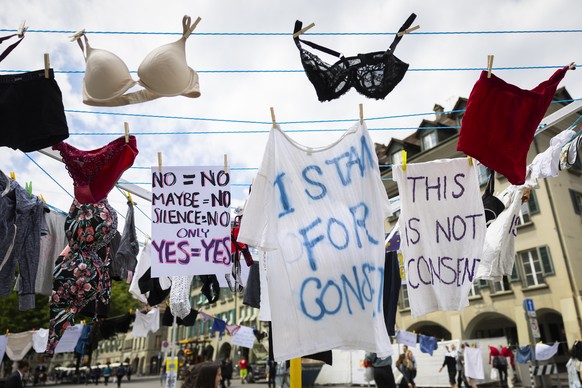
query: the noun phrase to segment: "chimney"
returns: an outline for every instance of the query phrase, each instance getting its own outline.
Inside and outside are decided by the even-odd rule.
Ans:
[[[433,108],[433,110],[435,113],[436,121],[439,122],[443,119],[442,114],[440,113],[444,112],[444,107],[438,104],[435,104]]]

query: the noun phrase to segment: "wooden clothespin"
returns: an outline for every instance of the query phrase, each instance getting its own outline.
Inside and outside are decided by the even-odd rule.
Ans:
[[[127,192],[127,196],[128,200],[131,204],[133,206],[135,205],[134,200],[133,202],[132,196],[130,192]]]
[[[38,196],[44,204],[45,202],[46,204],[46,201],[42,194],[38,194],[40,195]]]
[[[312,23],[303,28],[293,34],[293,38],[296,38],[315,26],[315,23]]]
[[[416,26],[411,27],[400,32],[398,32],[397,36],[400,37],[404,35],[414,31],[420,28],[420,25],[416,25]]]
[[[50,70],[49,72],[50,66],[50,58],[48,53],[44,53],[44,75],[45,79],[48,79],[50,76]]]
[[[159,171],[161,174],[162,170],[162,152],[158,152],[157,154],[158,158],[158,163]]]
[[[470,166],[473,166],[473,158],[470,156],[468,156],[468,161]]]
[[[10,172],[10,173],[9,175],[12,180],[16,180],[16,177],[14,172]]]
[[[272,107],[270,107],[270,111],[272,122],[273,127],[276,127],[277,125],[275,115],[274,108]]]
[[[125,141],[125,143],[129,143],[129,124],[126,122],[124,122]]]
[[[359,105],[359,111],[360,125],[363,125],[364,123],[363,105],[361,102]]]
[[[406,171],[407,163],[407,153],[403,148],[402,153],[402,170],[405,171]]]
[[[10,334],[9,333],[9,329],[6,329],[6,335]]]
[[[131,307],[129,310],[129,314],[132,315],[133,311],[133,310]]]
[[[17,32],[18,37],[22,38],[23,37],[25,32],[27,31],[28,27],[29,26],[25,26],[26,21],[24,20],[23,19],[19,26]]]
[[[80,321],[84,324],[82,325],[86,325],[86,320],[85,320]]]
[[[568,66],[568,69],[571,70],[575,70],[576,68],[576,64],[575,62],[571,62]]]
[[[487,78],[491,78],[492,66],[493,68],[494,55],[488,55],[487,62]]]
[[[227,174],[229,172],[228,169],[228,158],[227,154],[224,154],[224,170]]]

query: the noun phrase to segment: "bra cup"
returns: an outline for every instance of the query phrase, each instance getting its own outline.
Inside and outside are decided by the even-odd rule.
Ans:
[[[139,66],[138,73],[140,80],[140,84],[150,90],[162,96],[174,96],[179,95],[187,89],[191,82],[192,77],[191,70],[188,66],[185,54],[185,39],[183,37],[177,41],[161,46],[149,53]]]
[[[94,100],[107,100],[121,95],[137,83],[132,78],[126,64],[116,55],[108,51],[99,49],[95,49],[88,47],[87,51],[86,70],[84,80],[84,88],[87,95]]]

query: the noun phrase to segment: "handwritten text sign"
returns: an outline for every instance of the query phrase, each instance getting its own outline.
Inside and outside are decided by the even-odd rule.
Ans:
[[[394,176],[398,183],[401,202],[400,230],[402,239],[401,247],[404,257],[410,304],[413,318],[437,310],[460,310],[468,304],[468,293],[475,278],[476,270],[480,261],[486,229],[483,205],[480,195],[476,171],[465,158],[458,158],[408,165],[405,172],[400,166],[394,169]]]
[[[152,277],[167,276],[213,274],[222,275],[230,272],[231,260],[230,221],[230,176],[220,167],[163,167],[162,172],[156,167],[152,167],[152,240],[151,245]]]
[[[241,326],[240,328],[232,338],[232,344],[240,346],[247,348],[253,348],[253,346],[255,339],[254,333],[252,328],[244,326]]]

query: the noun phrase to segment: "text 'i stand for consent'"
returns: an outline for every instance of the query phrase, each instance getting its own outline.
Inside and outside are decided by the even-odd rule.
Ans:
[[[158,167],[152,167],[152,276],[166,276],[216,274],[228,273],[231,264],[230,221],[230,207],[231,199],[229,174],[220,167],[163,167],[161,172]]]

